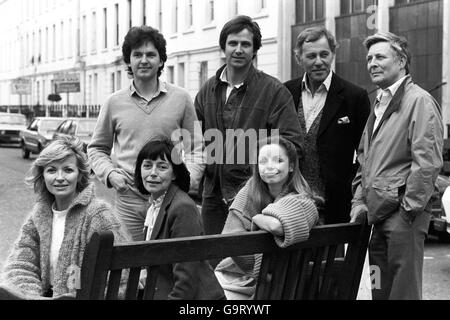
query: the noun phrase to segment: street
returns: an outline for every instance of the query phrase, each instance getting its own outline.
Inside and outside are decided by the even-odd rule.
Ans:
[[[31,187],[25,185],[24,180],[25,174],[36,156],[32,155],[30,159],[26,160],[21,158],[20,148],[0,146],[0,267],[2,266],[7,256],[9,250],[18,235],[21,225],[33,206],[35,200],[35,196]],[[425,249],[423,296],[424,300],[446,300],[450,299],[450,244],[441,243],[435,238],[429,238],[426,244]],[[107,190],[102,184],[96,181],[98,196],[107,199],[112,202],[113,196],[112,190]]]

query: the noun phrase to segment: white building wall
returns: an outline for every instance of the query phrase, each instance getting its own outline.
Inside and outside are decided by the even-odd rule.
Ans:
[[[67,103],[67,98],[70,104],[101,104],[115,90],[122,88],[130,83],[122,59],[121,45],[130,25],[129,0],[0,0],[0,74],[0,105],[37,104],[50,104],[46,97],[53,91],[52,81],[57,72],[79,72],[81,93],[61,94],[63,104]],[[224,56],[219,47],[219,34],[224,24],[237,14],[249,15],[257,21],[262,30],[263,46],[259,52],[257,60],[258,68],[276,77],[280,76],[281,69],[278,65],[278,14],[281,0],[265,0],[266,8],[260,9],[262,0],[214,0],[214,19],[209,21],[210,0],[145,0],[145,14],[146,24],[160,29],[167,41],[167,50],[169,57],[165,67],[174,67],[174,83],[183,85],[194,98],[200,86],[200,64],[206,61],[208,65],[207,76],[211,77],[222,64]],[[30,78],[32,82],[32,94],[20,96],[11,94],[11,82],[18,77]],[[144,20],[144,0],[131,0],[131,25],[141,25]],[[104,47],[104,8],[107,8],[107,48]],[[117,3],[119,10],[119,21],[118,44],[116,44],[116,32],[115,9]],[[192,2],[193,24],[189,26],[189,7]],[[111,73],[115,74],[114,86],[112,86]],[[83,16],[86,16],[86,31],[83,25]],[[181,74],[181,63],[184,63],[184,75]],[[167,79],[167,71],[162,76]]]

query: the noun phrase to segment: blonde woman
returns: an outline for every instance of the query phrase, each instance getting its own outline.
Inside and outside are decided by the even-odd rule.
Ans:
[[[50,144],[42,151],[34,162],[26,178],[26,182],[34,186],[34,190],[37,196],[37,200],[30,214],[21,228],[19,236],[11,251],[7,261],[2,271],[0,282],[8,289],[0,291],[0,295],[5,292],[15,292],[19,295],[30,298],[43,297],[57,297],[63,295],[74,295],[79,285],[79,277],[84,251],[93,233],[110,230],[114,233],[117,242],[131,241],[130,237],[118,219],[114,216],[111,206],[102,200],[96,198],[94,184],[90,182],[90,169],[87,156],[83,151],[83,144],[79,139],[62,137]]]

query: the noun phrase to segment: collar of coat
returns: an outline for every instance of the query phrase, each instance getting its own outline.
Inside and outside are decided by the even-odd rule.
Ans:
[[[251,84],[253,77],[257,72],[257,71],[253,65],[252,63],[250,67],[250,68],[241,88],[244,90],[246,90],[249,84]],[[227,66],[226,64],[219,68],[219,69],[216,73],[215,79],[216,81],[214,88],[214,90],[218,86],[223,83],[220,77],[223,71],[226,67]]]
[[[91,201],[95,193],[95,187],[94,183],[89,183],[89,185],[79,193],[73,201],[68,208],[68,212],[71,213],[70,212],[74,207],[81,206],[87,206]],[[42,195],[37,202],[41,204],[41,205],[51,207],[54,201],[54,198],[49,196],[50,195]]]

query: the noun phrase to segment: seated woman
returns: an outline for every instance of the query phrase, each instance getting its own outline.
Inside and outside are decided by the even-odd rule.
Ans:
[[[282,137],[274,136],[260,142],[257,164],[253,169],[253,175],[242,189],[238,193],[229,209],[229,214],[222,233],[233,233],[261,229],[272,233],[277,244],[282,248],[308,239],[310,230],[318,220],[318,212],[315,204],[322,204],[322,200],[312,194],[311,190],[299,171],[297,153],[294,145]],[[217,266],[215,272],[218,279],[224,289],[227,299],[231,300],[252,298],[257,284],[254,276],[258,274],[261,261],[261,255],[251,256],[229,257],[224,259]]]
[[[26,178],[26,182],[34,186],[34,190],[38,197],[33,209],[21,229],[19,237],[11,251],[1,274],[0,281],[7,289],[0,291],[4,293],[13,292],[30,299],[42,297],[56,297],[64,295],[75,295],[80,281],[79,277],[85,248],[93,233],[109,230],[113,232],[117,242],[131,241],[131,238],[118,219],[114,216],[112,208],[109,204],[97,198],[94,189],[94,184],[90,182],[90,169],[87,156],[83,151],[83,143],[77,138],[62,137],[50,144],[42,151],[34,162]]]
[[[189,173],[179,154],[170,141],[164,138],[148,142],[140,151],[136,162],[134,179],[138,190],[145,195],[150,195],[148,209],[145,221],[144,234],[146,240],[164,239],[203,235],[203,229],[199,213],[195,203],[187,194],[190,184],[190,178]],[[173,299],[193,299],[198,300],[207,299],[212,300],[225,298],[223,290],[214,275],[213,270],[209,264],[204,262],[185,262],[161,267],[157,281],[157,289],[154,299],[160,300]]]

